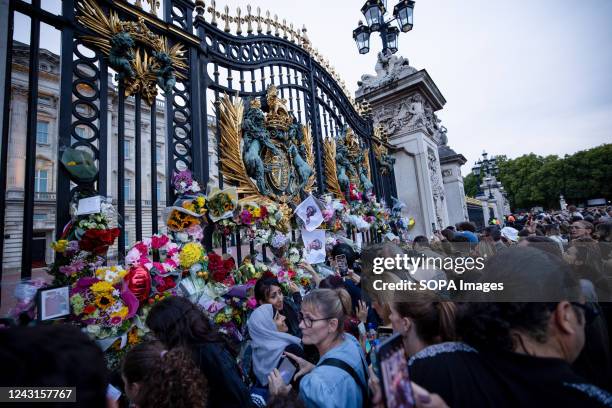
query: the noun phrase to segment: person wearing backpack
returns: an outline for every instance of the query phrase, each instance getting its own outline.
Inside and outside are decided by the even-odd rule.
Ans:
[[[365,357],[357,339],[343,330],[345,317],[350,313],[345,312],[339,293],[330,289],[316,289],[307,294],[302,301],[300,317],[300,327],[302,331],[304,344],[311,344],[316,347],[321,357],[316,365],[285,351],[286,356],[293,360],[299,368],[295,375],[296,379],[303,376],[299,388],[299,397],[307,407],[342,408],[361,408],[369,405],[367,369]],[[276,368],[269,376],[269,389],[271,395],[288,393],[292,388],[284,384]]]

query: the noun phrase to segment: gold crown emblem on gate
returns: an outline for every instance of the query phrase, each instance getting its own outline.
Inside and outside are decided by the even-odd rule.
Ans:
[[[268,88],[267,95],[268,112],[266,116],[265,123],[266,127],[286,131],[293,122],[293,118],[289,114],[286,106],[287,102],[285,99],[279,98],[277,89],[273,84]]]

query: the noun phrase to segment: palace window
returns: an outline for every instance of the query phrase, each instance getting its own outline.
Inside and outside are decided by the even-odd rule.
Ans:
[[[124,181],[124,200],[130,200],[131,198],[131,179],[129,178],[125,178]]]
[[[37,170],[35,174],[35,192],[47,192],[48,190],[48,171],[46,170]]]
[[[48,142],[49,122],[43,121],[38,121],[37,123],[37,127],[36,140],[38,144],[48,144]]]

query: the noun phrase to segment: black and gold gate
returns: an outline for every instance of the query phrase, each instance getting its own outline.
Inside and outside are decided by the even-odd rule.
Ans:
[[[17,45],[27,51],[28,82],[23,193],[23,222],[21,244],[21,277],[30,277],[32,262],[35,207],[39,198],[41,174],[37,168],[37,151],[40,147],[37,113],[42,102],[40,89],[41,24],[55,28],[61,40],[57,126],[57,145],[52,159],[57,163],[67,147],[90,150],[100,170],[94,184],[100,194],[114,197],[120,218],[133,224],[134,235],[129,237],[122,231],[118,245],[120,258],[129,242],[142,239],[143,232],[159,232],[162,208],[173,201],[171,177],[175,171],[190,169],[203,184],[213,180],[219,187],[237,180],[222,173],[229,168],[224,162],[222,111],[242,100],[246,108],[260,105],[269,114],[280,106],[290,119],[283,130],[297,123],[308,141],[313,174],[303,174],[302,187],[343,195],[345,185],[325,165],[335,159],[334,143],[342,143],[349,161],[357,158],[367,174],[347,174],[351,183],[372,181],[373,193],[388,200],[395,189],[395,182],[379,164],[380,159],[367,106],[357,105],[329,63],[311,45],[305,28],[299,29],[258,8],[230,13],[228,8],[217,10],[214,2],[183,0],[114,1],[104,0],[63,0],[57,10],[50,10],[42,0],[12,0],[9,5],[8,55]],[[71,182],[65,170],[60,165],[54,167],[50,190],[55,192],[55,235],[59,236],[70,218],[69,207],[73,190],[82,187]],[[7,181],[12,173],[7,160],[11,138],[10,120],[3,120],[0,162],[0,208],[7,208]],[[15,19],[18,14],[29,20],[29,47],[15,41]],[[299,174],[291,181],[280,171],[267,175],[279,198],[290,183],[298,183]],[[4,117],[10,117],[11,82],[15,80],[15,60],[8,57]],[[287,150],[280,156],[269,152],[266,167],[281,169],[285,160],[296,158],[296,152]],[[4,263],[7,210],[0,213],[0,265]],[[240,234],[231,240],[240,248]],[[269,97],[277,98],[279,104],[269,103]]]

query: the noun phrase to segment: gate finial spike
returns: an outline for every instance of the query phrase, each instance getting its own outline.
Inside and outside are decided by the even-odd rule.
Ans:
[[[249,4],[247,4],[247,19],[246,17],[247,23],[247,34],[250,35],[251,35],[253,31],[252,26],[252,21],[253,17],[251,11],[251,5]]]
[[[241,10],[238,6],[236,11],[237,13],[236,21],[237,25],[236,34],[240,36],[242,34],[241,21]]]
[[[224,32],[230,32],[230,25],[229,6],[226,5],[225,8],[225,15],[223,19],[225,20],[225,23]]]
[[[271,30],[271,26],[270,11],[266,11],[266,19],[267,27],[266,34],[270,35],[272,31]]]
[[[261,21],[262,20],[261,13],[261,8],[259,7],[257,7],[257,33],[260,34],[261,34],[262,30]]]
[[[290,40],[291,42],[295,42],[295,38],[294,37],[295,33],[293,27],[293,23],[290,23],[289,29],[290,35]]]
[[[287,28],[286,19],[283,19],[282,25],[283,35],[283,39],[287,40],[286,39],[288,38],[287,33]]]
[[[216,4],[215,0],[212,0],[211,5],[210,9],[209,7],[209,13],[210,11],[212,15],[211,24],[216,27],[217,25],[217,20],[216,13],[217,15],[216,8]]]
[[[278,37],[279,35],[279,30],[278,15],[275,14],[274,17],[274,23],[275,31],[274,35]]]

